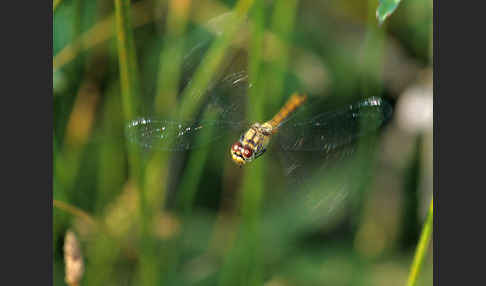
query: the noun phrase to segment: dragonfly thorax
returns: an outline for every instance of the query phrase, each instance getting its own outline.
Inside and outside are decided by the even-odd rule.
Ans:
[[[233,161],[240,166],[255,159],[264,153],[269,142],[270,138],[272,134],[272,126],[267,122],[262,124],[258,123],[254,123],[245,133],[243,133],[239,140],[232,145],[230,151],[231,156]]]

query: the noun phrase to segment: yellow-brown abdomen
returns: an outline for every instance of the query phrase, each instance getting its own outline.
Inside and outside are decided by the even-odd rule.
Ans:
[[[276,129],[281,123],[284,120],[294,111],[306,101],[307,97],[307,96],[302,94],[294,93],[291,97],[286,103],[280,110],[269,122],[271,124],[272,128]]]

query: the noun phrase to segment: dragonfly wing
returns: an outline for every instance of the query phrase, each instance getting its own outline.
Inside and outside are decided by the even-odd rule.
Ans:
[[[204,121],[192,123],[189,122],[175,121],[160,119],[139,118],[130,122],[126,128],[126,136],[130,142],[134,143],[143,148],[148,149],[152,149],[172,151],[182,151],[203,146],[221,138],[228,130],[239,129],[241,124],[215,120],[211,121]],[[204,138],[203,140],[196,137]]]
[[[354,154],[358,146],[357,140],[365,136],[374,134],[390,119],[392,108],[390,103],[380,98],[373,97],[361,100],[353,104],[323,112],[307,119],[299,114],[280,127],[277,134],[277,153],[283,166],[284,174],[287,178],[288,184],[293,189],[302,189],[309,178],[322,175],[346,165],[354,159]],[[302,111],[308,111],[312,114],[312,109]]]
[[[218,119],[222,121],[237,122],[241,122],[245,120],[244,116],[245,114],[245,108],[247,100],[248,78],[247,72],[244,70],[237,70],[225,76],[217,81],[208,92],[208,97],[206,109],[210,112],[218,114]]]
[[[371,97],[346,106],[336,110],[326,111],[314,116],[309,119],[300,121],[292,120],[281,126],[278,132],[278,140],[283,151],[319,151],[325,153],[332,153],[332,151],[354,142],[358,138],[375,132],[379,129],[388,121],[391,116],[391,105],[386,100],[376,97]]]

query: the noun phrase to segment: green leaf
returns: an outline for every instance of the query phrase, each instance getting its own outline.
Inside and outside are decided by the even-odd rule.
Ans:
[[[376,16],[378,20],[380,25],[395,11],[401,1],[402,0],[379,0],[379,5],[376,11]]]

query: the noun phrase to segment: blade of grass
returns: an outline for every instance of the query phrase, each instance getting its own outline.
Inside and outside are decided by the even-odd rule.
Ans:
[[[59,149],[55,157],[54,172],[54,176],[59,184],[53,195],[60,195],[58,192],[68,195],[76,190],[76,180],[79,175],[81,163],[86,147],[89,138],[92,132],[95,119],[96,111],[99,95],[96,89],[88,88],[90,84],[83,82],[77,92],[75,102],[69,117],[65,132],[62,146],[58,146]]]
[[[225,52],[245,17],[245,16],[253,0],[240,0],[230,15],[229,21],[225,22],[224,32],[221,36],[217,37],[196,72],[193,80],[195,83],[188,86],[183,92],[183,99],[177,111],[185,110],[185,117],[192,118],[197,110],[201,102],[203,97],[193,96],[203,90],[205,90],[210,81],[212,76],[218,67]],[[182,195],[178,202],[179,206],[183,208],[185,213],[189,211],[195,194],[195,190],[202,174],[202,168],[208,151],[207,149],[202,152],[197,152],[190,157],[188,171],[190,175],[184,174],[184,179],[181,188]],[[175,97],[176,89],[180,74],[172,76],[168,79],[168,72],[173,72],[170,70],[165,70],[162,66],[160,89],[170,88]],[[173,25],[168,27],[169,31],[169,40],[175,41],[174,37],[180,36],[184,30],[186,23],[181,23],[181,21],[185,22],[187,15],[180,15],[184,19],[173,19]],[[170,42],[162,54],[169,55],[171,50],[176,47],[181,49],[183,42],[179,41],[175,44]],[[177,72],[179,74],[182,61],[182,54],[179,54],[180,58],[176,58]],[[174,59],[167,57],[164,65],[169,65],[174,67],[174,63],[167,63]],[[202,137],[195,140],[205,140],[207,136],[210,136],[210,129]],[[180,12],[187,13],[188,6],[185,6]],[[175,6],[171,9],[182,9]],[[188,110],[183,108],[189,106]],[[164,79],[163,75],[167,76]],[[210,113],[209,117],[213,116]]]
[[[271,29],[275,36],[274,48],[272,52],[274,69],[269,73],[269,77],[267,82],[271,83],[265,93],[276,100],[269,102],[271,108],[275,109],[279,108],[279,104],[281,103],[280,99],[284,97],[283,91],[284,87],[284,76],[288,63],[289,52],[290,48],[289,47],[292,41],[292,32],[295,20],[298,1],[296,0],[280,0],[275,3]]]
[[[160,115],[166,115],[171,113],[176,109],[178,86],[179,86],[183,56],[183,50],[185,42],[184,38],[186,30],[191,4],[191,0],[177,1],[179,0],[170,0],[168,4],[168,15],[163,49],[160,55],[159,73],[157,83],[157,89],[154,103],[155,107],[155,112]],[[166,193],[168,175],[170,154],[162,151],[154,153],[148,165],[145,179],[147,195],[150,197],[150,208],[156,208],[164,204]]]
[[[375,10],[375,1],[368,0],[367,7],[367,17],[365,39],[362,50],[360,72],[359,76],[361,93],[363,98],[374,96],[380,96],[383,89],[383,74],[384,64],[383,64],[385,36],[383,29],[379,29],[376,25],[374,16]],[[372,195],[372,190],[370,186],[373,173],[373,149],[369,148],[375,144],[375,138],[371,137],[369,138],[363,138],[358,141],[356,145],[355,158],[357,158],[355,167],[364,170],[356,180],[362,187],[355,194],[353,201],[353,211],[359,220],[364,212],[366,198]],[[368,125],[374,125],[373,120],[363,118],[359,123],[362,129]],[[354,224],[359,228],[365,224],[365,220]]]
[[[247,277],[242,277],[242,284],[247,285],[263,285],[262,264],[263,259],[260,248],[261,242],[260,224],[261,202],[264,190],[265,167],[266,163],[265,156],[258,159],[260,160],[255,160],[249,168],[245,170],[241,194],[242,198],[242,204],[243,226],[242,235],[248,244],[245,243],[248,249],[246,253],[246,259]],[[255,6],[254,12],[252,16],[251,38],[249,54],[249,78],[250,84],[255,88],[249,89],[248,104],[248,117],[251,122],[262,121],[264,117],[264,108],[267,104],[266,100],[269,99],[264,96],[264,82],[262,76],[262,62],[264,31],[264,2],[259,2]]]
[[[130,15],[130,0],[115,0],[115,16],[117,32],[117,45],[119,61],[120,76],[121,92],[122,106],[124,114],[124,118],[126,121],[134,119],[138,110],[137,99],[139,89],[138,70],[136,60],[136,54]],[[136,151],[132,145],[128,145],[128,150],[131,174],[140,190],[141,194],[140,201],[140,206],[143,210],[145,206],[145,200],[141,186],[141,172],[138,157]]]
[[[157,114],[162,115],[171,114],[176,107],[176,100],[180,78],[183,55],[184,40],[191,2],[190,0],[179,1],[175,0],[170,0],[168,4],[168,16],[166,29],[164,46],[160,56],[159,72],[157,84],[157,90],[155,100],[155,110]],[[163,151],[157,151],[153,155],[147,165],[147,170],[145,178],[146,191],[150,202],[150,208],[157,208],[164,204],[167,184],[170,154]]]
[[[430,203],[430,204],[425,223],[424,223],[421,234],[415,253],[412,265],[411,266],[409,275],[408,280],[406,286],[412,286],[416,285],[417,279],[420,273],[424,259],[427,253],[429,242],[431,238],[433,226],[433,198]]]
[[[117,44],[119,60],[120,76],[122,94],[123,108],[126,120],[130,120],[134,119],[137,110],[136,101],[137,94],[139,89],[138,72],[135,47],[131,22],[130,7],[130,1],[126,0],[115,0],[115,16],[117,32]]]
[[[199,92],[205,91],[213,76],[220,64],[226,50],[235,36],[253,0],[240,0],[230,15],[229,21],[225,23],[223,34],[217,38],[210,48],[199,67],[196,71],[191,84],[183,92],[182,101],[177,108],[176,112],[183,110],[185,118],[193,118],[199,108],[203,98]],[[179,57],[174,58],[170,53],[177,49],[181,50],[183,44],[182,40],[177,40],[173,37],[181,37],[185,29],[185,23],[177,22],[167,28],[174,31],[168,31],[169,36],[167,41],[170,41],[163,52],[162,56],[163,64],[168,66],[161,68],[161,76],[159,84],[159,91],[157,95],[156,104],[161,104],[162,99],[167,100],[166,96],[161,95],[166,93],[167,89],[172,92],[169,96],[175,96],[180,74],[180,66],[182,63],[182,54],[178,54]],[[202,175],[203,169],[209,150],[207,148],[190,154],[186,171],[182,176],[182,183],[180,187],[180,195],[177,202],[178,206],[182,211],[184,217],[188,217],[191,212],[198,185]],[[182,238],[177,239],[169,242],[165,245],[166,249],[164,253],[164,263],[163,268],[166,273],[163,276],[163,281],[170,281],[176,277],[178,267]],[[196,138],[196,140],[207,140],[208,136],[211,136],[211,130],[206,130],[201,137]],[[159,159],[166,162],[167,156],[160,153]],[[175,68],[176,75],[167,75],[172,72],[171,68]],[[158,106],[158,112],[166,111],[167,108],[162,108]],[[173,19],[173,21],[181,21],[181,19]],[[162,89],[165,93],[159,93]],[[207,117],[212,117],[210,113]]]
[[[232,12],[228,14],[229,18],[227,22],[224,23],[222,35],[218,36],[215,40],[196,71],[191,84],[183,91],[182,100],[176,112],[182,113],[185,118],[193,118],[204,98],[203,95],[207,87],[218,68],[224,55],[232,40],[236,35],[239,28],[245,18],[245,16],[253,1],[241,0],[237,4]],[[203,149],[190,154],[186,171],[182,176],[180,191],[177,203],[185,218],[189,217],[200,180],[204,169],[203,168],[208,155],[209,149]],[[170,242],[166,245],[167,250],[164,254],[164,270],[168,272],[165,275],[164,281],[170,281],[176,278],[180,255],[180,245],[183,240],[183,234],[182,237]],[[195,140],[206,140],[211,134],[210,129]],[[180,65],[182,58],[179,59],[175,64]],[[172,77],[172,81],[178,81],[177,77]],[[175,92],[176,85],[171,86]],[[210,117],[213,115],[209,114],[204,117]],[[164,89],[168,86],[162,86]],[[182,45],[181,41],[178,45]]]
[[[160,57],[160,65],[157,86],[157,91],[155,101],[155,108],[157,113],[162,113],[172,110],[175,105],[178,86],[181,73],[181,66],[183,57],[184,39],[184,34],[186,30],[189,13],[190,9],[191,1],[187,0],[182,1],[178,0],[170,0],[169,4],[166,33],[164,47]]]
[[[139,86],[138,71],[136,59],[136,54],[131,19],[129,0],[115,0],[115,12],[117,43],[118,57],[120,73],[121,94],[124,116],[126,121],[134,119],[138,111],[137,98],[138,100]],[[127,148],[130,175],[138,188],[141,234],[140,258],[138,266],[139,284],[144,285],[153,285],[158,284],[158,261],[156,256],[153,252],[154,243],[153,238],[150,234],[149,226],[152,218],[151,211],[147,206],[146,196],[142,178],[143,170],[135,145],[128,143]]]
[[[368,0],[368,10],[365,41],[363,51],[363,64],[361,72],[362,84],[362,90],[364,97],[376,96],[380,96],[383,88],[382,78],[383,80],[384,61],[385,37],[386,37],[385,30],[377,27],[374,16],[375,6],[375,1]]]
[[[259,254],[260,252],[260,217],[261,201],[264,189],[264,173],[265,159],[262,157],[245,167],[245,170],[241,192],[241,210],[243,218],[241,227],[238,236],[241,238],[236,241],[233,249],[228,254],[223,269],[223,273],[220,282],[223,285],[234,285],[236,280],[239,285],[262,285],[262,258]],[[262,61],[264,32],[264,6],[263,2],[256,2],[251,14],[251,34],[249,56],[249,80],[253,88],[249,89],[248,104],[248,117],[252,122],[261,121],[264,117],[264,109],[266,97],[263,96],[264,92],[264,81],[262,77]],[[240,274],[245,272],[245,276]]]
[[[91,225],[96,226],[98,226],[96,220],[91,217],[91,215],[80,209],[65,202],[59,201],[54,199],[53,202],[53,206],[57,208],[65,211],[73,215],[82,219],[87,222]]]
[[[190,217],[191,212],[198,185],[201,179],[205,164],[210,148],[202,148],[192,153],[189,159],[187,166],[187,171],[185,172],[181,181],[181,185],[179,189],[180,195],[178,198],[178,207],[183,213],[184,217]],[[213,134],[212,126],[207,126],[208,130],[196,138],[196,141],[207,142]],[[207,118],[213,119],[210,114]]]
[[[138,72],[136,60],[136,54],[130,15],[130,0],[115,0],[115,16],[117,32],[117,45],[119,61],[120,77],[122,105],[125,121],[134,119],[138,110],[136,102],[139,89]],[[142,221],[146,216],[146,202],[144,192],[141,183],[141,167],[134,146],[129,144],[128,149],[131,176],[133,177],[140,192],[140,206],[142,214]]]

